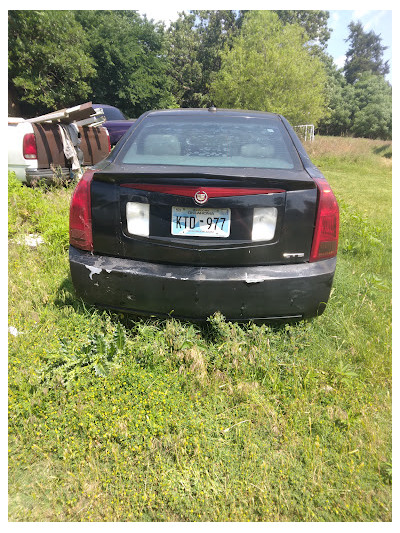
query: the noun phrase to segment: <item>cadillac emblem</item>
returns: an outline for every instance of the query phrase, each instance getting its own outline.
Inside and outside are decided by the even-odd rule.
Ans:
[[[197,204],[201,205],[206,203],[208,199],[208,197],[207,193],[203,190],[199,190],[195,193],[194,198],[194,200]]]

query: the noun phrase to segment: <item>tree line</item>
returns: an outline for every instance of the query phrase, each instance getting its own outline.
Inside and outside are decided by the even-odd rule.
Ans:
[[[150,20],[134,11],[72,11],[10,10],[8,16],[9,97],[23,116],[33,116],[86,101],[114,105],[132,119],[150,109],[211,106],[260,110],[281,113],[293,124],[314,124],[321,134],[356,136],[389,139],[392,131],[392,88],[385,78],[389,71],[389,64],[383,61],[384,47],[379,36],[372,31],[366,32],[360,22],[351,22],[349,26],[348,47],[344,68],[338,68],[326,50],[331,31],[328,27],[329,12],[318,10],[251,11],[243,10],[194,10],[180,13],[178,19],[167,28],[161,23]]]

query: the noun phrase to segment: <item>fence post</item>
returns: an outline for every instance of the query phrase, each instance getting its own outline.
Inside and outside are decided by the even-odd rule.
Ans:
[[[301,129],[305,133],[300,134],[304,139],[305,141],[310,140],[311,142],[314,141],[315,131],[314,125],[312,124],[308,124],[306,125],[300,125],[294,126],[294,129]]]

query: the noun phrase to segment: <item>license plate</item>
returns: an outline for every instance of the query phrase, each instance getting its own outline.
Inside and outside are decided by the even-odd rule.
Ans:
[[[197,237],[220,237],[225,238],[229,236],[230,232],[231,211],[229,208],[221,209],[195,208],[177,207],[172,207],[171,231],[172,235]]]

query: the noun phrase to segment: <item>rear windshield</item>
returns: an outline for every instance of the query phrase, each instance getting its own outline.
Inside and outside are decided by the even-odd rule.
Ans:
[[[210,114],[210,117],[189,115],[185,116],[170,115],[146,117],[140,126],[130,138],[121,153],[122,163],[127,164],[217,167],[247,167],[273,169],[293,169],[299,167],[299,159],[289,136],[278,120],[261,117],[223,117]]]

